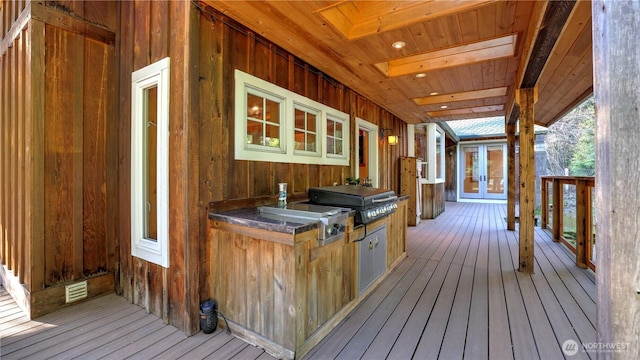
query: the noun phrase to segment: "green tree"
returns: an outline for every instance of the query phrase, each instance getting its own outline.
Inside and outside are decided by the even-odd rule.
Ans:
[[[582,133],[577,144],[570,163],[570,170],[572,175],[577,176],[591,176],[595,175],[595,138],[594,134],[595,122],[594,118],[587,118],[579,125],[582,129]]]
[[[595,139],[594,135],[595,123],[595,115],[594,98],[591,97],[548,128],[547,134],[545,138],[547,154],[547,175],[565,175],[565,169],[570,169],[570,175],[581,176],[590,176],[595,174]]]

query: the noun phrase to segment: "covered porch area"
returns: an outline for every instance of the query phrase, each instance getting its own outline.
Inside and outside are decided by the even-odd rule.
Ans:
[[[409,228],[407,257],[373,293],[304,358],[309,359],[410,359],[451,359],[474,358],[554,359],[567,357],[561,344],[572,339],[577,345],[575,358],[596,358],[596,352],[583,351],[582,344],[596,343],[595,275],[591,270],[577,268],[573,254],[563,244],[554,242],[548,231],[535,227],[535,266],[533,275],[518,272],[518,232],[506,230],[506,205],[478,203],[447,203],[446,212],[436,219],[423,221],[418,226]],[[198,334],[188,338],[181,332],[119,297],[109,295],[30,321],[15,311],[11,313],[11,299],[5,295],[0,300],[0,354],[8,359],[25,357],[40,358],[189,358],[244,359],[269,357],[263,351],[238,340],[220,330],[210,335]]]

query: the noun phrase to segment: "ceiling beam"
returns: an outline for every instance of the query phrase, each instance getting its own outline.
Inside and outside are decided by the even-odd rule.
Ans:
[[[467,108],[453,109],[442,110],[438,111],[428,112],[428,115],[435,118],[440,117],[458,115],[478,114],[482,113],[503,111],[504,105],[491,105],[489,106],[484,106]]]
[[[542,71],[573,9],[575,4],[575,0],[568,1],[551,1],[548,6],[529,61],[520,87],[523,88],[531,88],[535,87]]]
[[[489,4],[497,0],[467,0],[463,1],[436,1],[408,2],[401,6],[388,2],[365,2],[345,1],[339,2],[318,11],[324,18],[349,40],[353,40],[380,33],[405,27],[415,23],[427,21],[452,14],[467,11]]]
[[[421,106],[462,101],[473,100],[494,97],[498,97],[506,95],[507,88],[504,87],[489,89],[455,93],[445,94],[411,99],[417,104]]]
[[[405,57],[376,63],[373,65],[387,77],[393,77],[413,74],[463,65],[467,65],[490,60],[514,56],[516,47],[517,34],[513,34],[505,36],[467,44]]]
[[[559,0],[557,1],[550,1],[547,7],[534,44],[521,81],[518,88],[532,88],[536,85],[542,71],[566,23],[570,16],[576,2],[575,0]],[[518,116],[513,110],[508,122],[514,124]]]
[[[506,109],[506,119],[509,123],[515,107],[515,93],[517,90],[518,86],[522,81],[527,63],[529,62],[538,33],[549,1],[547,0],[534,2],[533,8],[525,38],[515,79],[514,90],[511,94],[508,101]],[[516,117],[518,114],[516,111]]]

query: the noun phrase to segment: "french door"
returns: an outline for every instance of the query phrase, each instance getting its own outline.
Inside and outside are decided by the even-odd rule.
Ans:
[[[460,174],[460,198],[485,199],[498,199],[503,200],[507,198],[506,155],[506,144],[474,144],[472,145],[461,145]]]

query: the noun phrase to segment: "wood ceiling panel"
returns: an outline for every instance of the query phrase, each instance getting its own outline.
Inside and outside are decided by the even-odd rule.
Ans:
[[[501,6],[496,6],[496,36],[504,35],[512,33],[517,30],[514,29],[516,20],[515,20],[517,8],[517,2],[511,1],[506,1],[502,4],[498,4]]]
[[[466,81],[461,75],[460,69],[466,66],[461,66],[450,69],[448,73],[447,77],[449,88],[447,88],[446,93],[458,92],[462,92],[465,87],[465,83]],[[472,90],[474,89],[469,89]]]
[[[417,22],[424,22],[476,8],[485,6],[495,0],[467,0],[458,2],[450,1],[373,1],[365,2],[361,1],[356,3],[349,1],[340,2],[318,12],[322,16],[340,32],[348,41],[377,34],[388,31],[406,27]]]
[[[539,88],[546,91],[544,92],[550,94],[555,94],[559,89],[567,87],[568,88],[575,86],[576,77],[582,77],[592,70],[592,52],[589,50],[582,53],[580,57],[567,57],[560,67],[557,68],[554,72],[554,76],[550,77],[548,82],[540,84]],[[561,99],[554,99],[555,101],[559,101]]]
[[[482,65],[483,83],[482,88],[485,89],[492,88],[494,83],[495,73],[495,65],[494,61],[487,61],[480,64]]]
[[[443,21],[444,30],[449,46],[453,46],[464,43],[462,34],[460,30],[460,26],[458,16],[452,15],[444,18]]]
[[[460,91],[470,91],[474,90],[473,82],[469,80],[472,79],[473,75],[472,71],[470,66],[462,66],[457,68],[457,71],[459,75],[460,79],[460,83],[459,87]]]
[[[591,76],[592,72],[591,52],[583,54],[584,56],[561,82],[555,87],[551,87],[551,91],[544,92],[544,96],[541,100],[545,101],[536,111],[540,112],[536,116],[536,121],[544,124],[548,124],[556,120],[556,116],[570,103],[569,99],[574,99],[582,94],[586,89],[590,88],[592,84],[592,80]]]
[[[497,32],[496,29],[496,7],[503,6],[505,4],[496,3],[486,7],[478,9],[478,27],[479,39],[484,39],[496,37]]]
[[[425,79],[429,79],[429,83],[434,85],[426,91],[420,92],[415,91],[411,97],[420,97],[428,95],[433,92],[444,93],[448,93],[459,92],[460,90],[456,87],[458,79],[457,71],[456,67],[451,69],[445,69],[428,72]]]
[[[460,31],[462,36],[462,42],[465,43],[474,42],[480,40],[478,32],[478,14],[476,9],[472,11],[466,12],[458,14],[458,23],[460,27]]]
[[[433,49],[445,48],[451,45],[446,36],[444,29],[444,25],[442,19],[434,19],[436,20],[429,21],[425,23],[425,27],[427,34],[431,40],[433,44]]]
[[[418,24],[413,24],[407,28],[412,35],[417,47],[415,52],[424,52],[432,50],[436,47],[435,46],[432,41],[430,35],[429,37],[425,25],[422,23],[416,23]]]
[[[494,61],[494,77],[492,87],[498,87],[510,85],[510,83],[507,83],[506,80],[508,76],[509,68],[509,63],[511,59],[500,59]]]
[[[512,108],[513,91],[520,82],[523,65],[529,58],[529,53],[521,54],[532,46],[529,34],[539,26],[547,2],[543,1],[455,1],[265,1],[205,0],[207,4],[246,26],[326,74],[380,105],[408,123],[435,121],[442,117],[429,118],[425,111],[435,112],[440,109],[436,105],[418,106],[411,99],[425,96],[434,91],[447,94],[506,87],[507,95],[455,103],[470,108],[503,104],[504,112]],[[589,36],[585,34],[569,43],[561,42],[589,24],[578,21],[590,7],[589,2],[578,1],[577,12],[564,32],[540,78],[539,89],[542,98],[548,96],[548,103],[540,105],[540,114],[550,117],[575,99],[569,99],[591,80],[588,73],[576,63],[581,60],[588,69],[592,64],[578,51],[570,52],[572,46],[588,51]],[[507,34],[517,34],[513,56],[467,64],[454,57],[450,60],[462,65],[433,70],[430,66],[426,78],[417,79],[413,75],[387,78],[374,67],[374,63],[432,52],[501,36]],[[379,24],[373,33],[350,41],[335,28],[351,29],[367,17]],[[461,5],[452,12],[421,14],[428,17],[415,20],[419,13],[416,9],[450,6]],[[325,9],[334,15],[328,15],[342,22],[334,27],[318,12]],[[402,50],[391,49],[390,44],[397,40],[405,41],[408,45]],[[565,88],[568,79],[579,85],[577,89]],[[388,18],[376,19],[385,12],[393,16]],[[400,26],[390,25],[394,16]],[[560,95],[568,99],[557,99]]]

